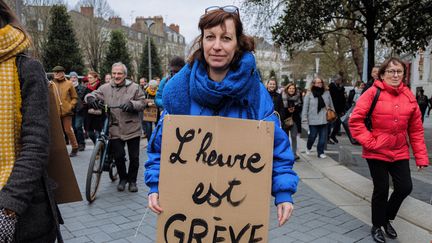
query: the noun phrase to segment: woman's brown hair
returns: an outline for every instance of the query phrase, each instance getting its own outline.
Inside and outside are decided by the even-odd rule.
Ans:
[[[291,83],[293,82],[289,83],[288,83],[284,89],[285,93],[288,94],[289,94],[288,91],[289,87],[294,86],[295,89],[294,96],[297,92],[297,88],[295,84],[296,83]]]
[[[187,61],[192,65],[194,61],[199,60],[197,61],[203,62],[206,67],[207,65],[204,57],[203,44],[204,30],[220,25],[222,29],[225,29],[225,21],[228,19],[232,19],[234,22],[236,33],[236,37],[238,42],[236,51],[233,59],[230,64],[230,69],[235,69],[237,64],[244,52],[249,51],[255,51],[255,46],[254,39],[249,36],[244,34],[243,29],[243,25],[238,14],[234,13],[226,12],[222,10],[215,10],[203,15],[202,15],[199,22],[198,27],[201,33],[195,40],[193,45],[191,49],[193,52],[189,57]]]
[[[89,71],[87,75],[90,75],[96,79],[99,80],[100,78],[98,73],[94,71]]]
[[[21,30],[28,39],[31,40],[31,38],[30,37],[21,24],[18,18],[10,7],[6,4],[4,0],[0,0],[0,28],[2,28],[9,24]]]

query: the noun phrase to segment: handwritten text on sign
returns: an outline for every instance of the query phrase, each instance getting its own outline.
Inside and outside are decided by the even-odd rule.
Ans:
[[[271,183],[274,123],[217,117],[189,116],[169,116],[164,118],[161,163],[161,169],[159,181],[160,203],[164,210],[158,219],[157,242],[268,242],[267,238],[271,187]]]

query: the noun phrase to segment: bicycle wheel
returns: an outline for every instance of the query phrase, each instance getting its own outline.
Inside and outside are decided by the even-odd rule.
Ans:
[[[96,197],[96,193],[99,185],[102,172],[102,159],[105,146],[105,144],[101,141],[97,141],[97,142],[93,150],[90,160],[87,174],[86,185],[86,198],[88,202],[92,203],[95,199]]]
[[[113,160],[110,164],[109,174],[110,178],[112,181],[113,182],[117,180],[118,178],[118,172],[114,161]]]

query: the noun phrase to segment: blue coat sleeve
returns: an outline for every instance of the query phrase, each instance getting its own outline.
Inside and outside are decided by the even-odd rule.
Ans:
[[[155,103],[158,107],[163,109],[163,105],[162,98],[163,90],[167,80],[167,78],[163,78],[165,79],[162,79],[158,87],[158,88],[155,99]]]
[[[261,84],[261,101],[260,108],[261,106],[259,117],[263,120],[273,122],[275,127],[274,133],[273,156],[272,185],[272,194],[275,198],[275,204],[277,205],[284,202],[288,202],[293,203],[292,195],[296,192],[299,178],[293,169],[294,161],[294,157],[287,134],[281,129],[279,117],[274,112],[273,104],[272,100],[264,86]]]
[[[299,178],[296,173],[293,169],[294,161],[294,156],[290,144],[289,139],[285,132],[281,129],[279,119],[276,114],[272,114],[265,120],[274,122],[275,126],[274,137],[273,164],[272,179],[272,194],[275,198],[275,205],[285,202],[293,203],[292,195],[296,192]]]
[[[154,132],[151,137],[147,147],[147,151],[148,159],[145,164],[144,180],[146,184],[150,189],[148,194],[154,193],[158,193],[158,188],[160,169],[161,146],[163,122],[164,118],[166,114],[166,110],[162,114],[160,119],[156,127]]]

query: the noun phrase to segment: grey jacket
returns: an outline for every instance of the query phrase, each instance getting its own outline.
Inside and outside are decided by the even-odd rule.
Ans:
[[[85,96],[85,102],[87,102],[88,97],[92,96],[112,107],[119,106],[126,103],[131,102],[135,112],[124,112],[118,108],[111,109],[111,121],[109,131],[110,139],[116,139],[127,140],[141,136],[141,121],[138,112],[143,111],[146,105],[144,93],[139,85],[129,80],[125,80],[124,85],[120,86],[115,85],[114,81],[104,84],[91,93]]]
[[[59,213],[54,201],[52,191],[53,187],[48,178],[47,174],[47,170],[49,147],[49,117],[48,94],[48,84],[44,70],[42,66],[39,62],[25,56],[18,56],[17,61],[21,87],[22,109],[21,151],[15,162],[12,172],[7,183],[0,191],[0,206],[14,211],[18,216],[18,221],[16,225],[15,242],[54,242],[56,237],[58,226],[57,217]],[[58,242],[63,242],[60,238]]]
[[[327,107],[322,109],[321,109],[319,113],[317,113],[318,102],[318,98],[314,97],[312,93],[313,92],[308,92],[304,98],[303,104],[302,117],[302,121],[306,121],[310,125],[321,125],[326,124],[328,123],[326,118],[326,108],[334,109],[333,103],[330,95],[329,91],[325,91],[322,96],[326,106]]]

